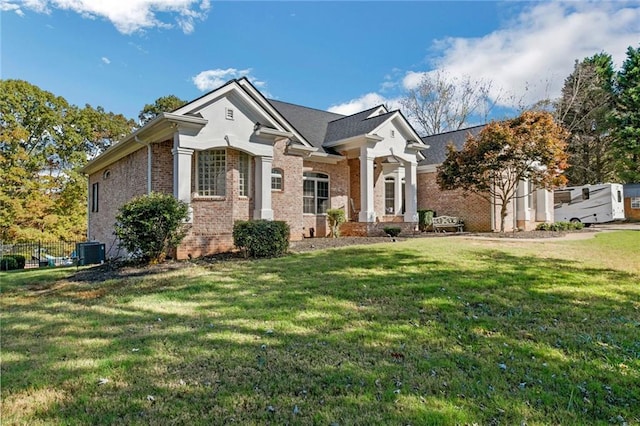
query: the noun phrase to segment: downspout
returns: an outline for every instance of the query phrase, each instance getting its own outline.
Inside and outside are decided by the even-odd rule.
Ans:
[[[138,136],[133,137],[136,142],[147,146],[147,194],[150,194],[152,191],[152,181],[151,177],[152,173],[152,151],[151,146],[149,142],[144,142],[139,139]]]

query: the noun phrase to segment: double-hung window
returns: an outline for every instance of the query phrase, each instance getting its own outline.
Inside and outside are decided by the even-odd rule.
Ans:
[[[271,189],[275,191],[282,191],[283,189],[283,173],[282,169],[278,168],[273,168],[271,172]]]
[[[327,174],[308,172],[303,173],[303,213],[310,214],[325,214],[329,207],[329,178]]]
[[[396,186],[395,178],[391,177],[387,177],[384,181],[385,182],[384,186],[385,192],[385,214],[389,215],[394,214],[396,210],[395,205],[395,184]]]
[[[198,153],[197,161],[198,185],[198,194],[201,196],[226,196],[226,153],[224,149],[215,149],[213,150],[202,151]]]
[[[633,209],[640,209],[640,197],[631,197],[630,203],[630,207]]]
[[[250,190],[250,156],[242,151],[239,155],[238,167],[239,177],[239,196],[243,196],[248,197]]]

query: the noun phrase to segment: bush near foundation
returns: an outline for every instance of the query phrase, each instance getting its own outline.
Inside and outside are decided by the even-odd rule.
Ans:
[[[0,271],[6,271],[18,269],[18,263],[16,259],[11,255],[4,255],[0,260]]]
[[[178,246],[187,233],[185,223],[189,216],[188,205],[169,194],[151,193],[133,199],[121,207],[116,217],[115,234],[120,241],[120,246],[126,249],[137,260],[153,263],[159,263],[164,261],[169,251]]]
[[[236,221],[234,225],[233,232],[234,245],[245,252],[245,257],[276,257],[281,256],[287,253],[289,246],[289,239],[290,229],[288,224],[283,221],[254,220],[252,221]]]
[[[580,230],[584,228],[584,224],[580,222],[557,222],[553,223],[542,223],[537,225],[536,230],[547,231],[557,231]]]

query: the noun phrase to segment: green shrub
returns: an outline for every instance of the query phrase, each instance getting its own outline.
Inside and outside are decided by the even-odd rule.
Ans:
[[[386,234],[393,238],[397,237],[401,232],[401,228],[396,226],[387,226],[389,227],[384,227],[383,229]]]
[[[16,258],[11,255],[4,255],[0,260],[0,270],[5,271],[13,270],[18,269],[18,263],[16,259]]]
[[[17,264],[17,269],[24,269],[26,264],[26,259],[24,255],[18,254],[12,254],[14,255],[10,255],[16,260]]]
[[[429,209],[425,210],[417,210],[418,216],[418,224],[420,232],[425,232],[432,223],[433,218],[435,215],[435,211]]]
[[[584,228],[584,224],[580,222],[557,222],[553,223],[542,223],[536,226],[536,230],[545,231],[553,231],[555,232],[573,230],[580,230]]]
[[[346,215],[344,209],[328,209],[326,213],[329,225],[331,230],[330,235],[331,237],[336,238],[340,236],[340,225],[346,221]]]
[[[255,221],[236,221],[234,225],[233,232],[234,245],[245,252],[245,256],[258,257],[274,257],[281,256],[287,253],[289,246],[289,236],[290,230],[289,225],[283,221],[253,220]]]
[[[163,262],[169,250],[178,246],[186,234],[187,229],[184,222],[188,219],[188,205],[169,194],[151,193],[133,199],[121,207],[116,217],[115,234],[120,241],[120,246],[124,248],[136,259],[153,263]]]

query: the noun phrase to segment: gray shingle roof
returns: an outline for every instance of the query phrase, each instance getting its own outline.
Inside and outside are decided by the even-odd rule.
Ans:
[[[476,136],[487,125],[480,125],[474,127],[427,136],[422,138],[423,143],[430,146],[430,148],[422,152],[425,159],[420,162],[419,165],[430,165],[443,163],[446,157],[447,153],[446,147],[452,142],[457,150],[461,150],[469,134]]]
[[[367,118],[373,111],[379,108],[377,105],[376,107],[345,117],[333,121],[328,124],[326,136],[323,142],[328,143],[355,136],[366,134],[372,131],[390,117],[395,112],[390,112],[373,117]]]
[[[269,103],[310,143],[315,147],[321,148],[324,141],[327,130],[328,122],[345,117],[344,115],[329,112],[288,103],[275,100],[269,99]]]

